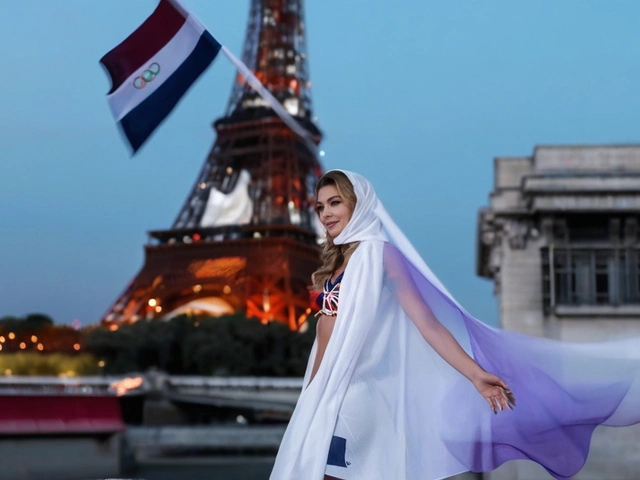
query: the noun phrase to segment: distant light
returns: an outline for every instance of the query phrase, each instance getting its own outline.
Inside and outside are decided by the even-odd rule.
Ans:
[[[4,336],[0,336],[0,343],[4,343],[5,342],[5,338]]]
[[[42,351],[44,348],[42,343],[38,343],[37,348],[40,351]]]
[[[110,332],[111,331],[117,331],[119,326],[114,324],[109,327]]]
[[[155,309],[156,313],[160,313],[162,311],[162,307],[160,306],[156,306]]]
[[[228,294],[231,293],[231,287],[229,285],[225,285],[223,289],[224,294]]]
[[[197,322],[194,322],[194,326],[197,327],[200,325],[199,321],[195,321]]]
[[[71,376],[75,376],[75,372],[76,371],[70,370],[66,372],[66,375]]]
[[[36,335],[32,335],[31,338],[32,343],[36,343],[38,339]]]
[[[199,233],[195,233],[192,237],[194,241],[199,241],[201,239],[201,235]]]
[[[198,285],[193,286],[193,291],[197,293],[201,291],[202,290],[202,286],[198,284]]]
[[[294,98],[288,98],[284,101],[283,105],[288,112],[292,115],[298,115],[300,109],[300,105],[298,100]]]
[[[104,367],[105,366],[105,362],[102,360],[98,362],[98,366],[100,367]]]
[[[226,172],[227,174],[231,174],[233,172],[233,168],[231,167],[227,167]]]
[[[154,307],[158,304],[157,303],[156,299],[151,299],[148,301],[148,305],[152,307]]]
[[[270,304],[270,299],[268,294],[266,290],[265,291],[263,295],[263,308],[264,312],[269,313],[271,305]]]
[[[253,234],[253,238],[260,238],[263,236],[258,232],[254,232]]]
[[[10,369],[6,369],[5,371],[5,375],[12,375],[12,370]]]
[[[183,236],[183,239],[182,239],[184,243],[191,243],[192,241],[192,239],[187,235]]]
[[[79,343],[75,343],[73,346],[74,350],[79,351],[81,347]]]
[[[12,332],[11,331],[8,335],[9,339],[13,340],[14,338],[15,340],[15,334]]]
[[[244,424],[248,423],[247,422],[247,419],[242,415],[238,415],[236,418],[237,423]]]
[[[306,311],[306,313],[307,315],[311,313],[312,309],[311,308],[307,308]]]
[[[204,189],[206,188],[206,184],[207,183],[203,182],[199,184],[200,188],[200,189]]]
[[[112,383],[109,387],[110,390],[115,390],[117,396],[125,395],[129,391],[135,389],[139,387],[143,384],[143,379],[140,377],[128,377],[121,380]]]
[[[322,158],[323,157],[325,156],[325,151],[320,151],[319,154]]]
[[[21,342],[19,345],[20,349],[24,349],[26,348],[26,344],[25,342]]]
[[[2,345],[0,345],[0,352],[2,349]]]

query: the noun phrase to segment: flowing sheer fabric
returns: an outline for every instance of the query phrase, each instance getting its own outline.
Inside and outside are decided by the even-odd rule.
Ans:
[[[585,463],[592,432],[598,424],[621,426],[640,422],[640,339],[594,344],[569,344],[492,328],[471,317],[449,294],[388,215],[368,181],[355,173],[345,172],[353,184],[358,201],[350,222],[334,242],[340,244],[361,241],[347,266],[342,284],[339,310],[332,336],[315,378],[308,382],[317,346],[312,349],[304,387],[277,456],[271,480],[323,479],[330,442],[339,415],[348,414],[353,428],[367,430],[366,441],[359,443],[344,474],[350,480],[393,479],[421,480],[438,479],[468,470],[488,471],[512,459],[531,459],[543,465],[555,478],[562,479],[575,474]],[[459,343],[483,368],[500,376],[514,392],[518,403],[516,409],[494,415],[471,383],[443,360],[423,338],[416,327],[431,317],[420,313],[428,309],[451,332]]]

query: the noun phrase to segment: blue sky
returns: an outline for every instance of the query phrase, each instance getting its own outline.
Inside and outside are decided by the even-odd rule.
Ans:
[[[493,157],[531,154],[537,144],[639,143],[640,3],[635,0],[542,0],[523,2],[454,0],[440,1],[325,0],[306,3],[307,35],[314,112],[324,133],[325,167],[355,170],[369,178],[390,212],[446,286],[472,314],[494,325],[498,314],[491,283],[475,276],[475,234],[477,210],[486,204],[493,185]],[[49,313],[59,324],[78,319],[84,324],[96,322],[142,265],[146,231],[170,227],[214,141],[212,122],[224,112],[234,77],[231,65],[221,55],[138,155],[132,159],[111,118],[105,97],[111,83],[97,61],[130,33],[154,10],[157,0],[20,0],[0,0],[0,315],[21,315],[31,312]],[[183,0],[218,39],[240,56],[248,16],[249,0]]]

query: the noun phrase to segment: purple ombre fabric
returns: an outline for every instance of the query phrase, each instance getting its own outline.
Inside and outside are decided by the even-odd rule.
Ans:
[[[540,464],[555,478],[566,479],[576,474],[587,460],[592,433],[598,425],[625,426],[640,422],[640,338],[611,342],[578,344],[528,336],[511,331],[496,329],[478,321],[462,310],[410,264],[406,267],[426,302],[463,345],[467,342],[473,357],[483,368],[501,377],[515,394],[517,405],[514,411],[501,412],[479,422],[475,415],[486,416],[486,404],[478,411],[459,400],[469,396],[468,387],[464,382],[453,385],[443,402],[442,418],[452,420],[442,425],[443,437],[450,452],[470,470],[480,472],[492,470],[509,460],[532,460]]]

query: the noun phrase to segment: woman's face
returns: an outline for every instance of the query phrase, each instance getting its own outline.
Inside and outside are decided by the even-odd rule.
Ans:
[[[335,238],[341,233],[348,223],[352,215],[353,210],[343,199],[339,194],[335,185],[325,185],[318,192],[316,208],[320,221],[326,229],[329,236]]]

